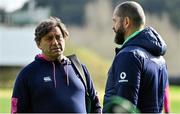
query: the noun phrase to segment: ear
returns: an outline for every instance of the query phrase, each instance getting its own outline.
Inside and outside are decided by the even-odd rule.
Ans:
[[[131,21],[130,23],[130,18],[129,17],[125,17],[124,20],[124,22],[123,23],[125,28],[129,28]]]

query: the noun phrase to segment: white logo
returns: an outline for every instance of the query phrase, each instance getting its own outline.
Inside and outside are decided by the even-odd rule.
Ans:
[[[127,76],[125,72],[121,72],[120,75],[120,80],[117,82],[128,82],[128,80],[125,80],[126,76]]]
[[[44,77],[44,82],[47,82],[52,81],[50,77],[48,76],[46,77]]]

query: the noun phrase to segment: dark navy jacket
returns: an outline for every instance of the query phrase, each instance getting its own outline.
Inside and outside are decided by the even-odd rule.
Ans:
[[[106,86],[105,94],[104,99],[104,105],[108,103],[108,99],[112,96],[120,96],[125,98],[132,102],[141,112],[152,112],[159,113],[162,111],[165,88],[167,86],[168,82],[168,75],[166,63],[163,57],[161,57],[165,54],[167,46],[161,37],[153,28],[149,27],[147,27],[138,34],[132,38],[128,41],[119,49],[118,50],[111,67],[108,74],[108,78]]]
[[[76,113],[86,113],[85,98],[85,87],[82,82],[78,76],[78,73],[75,72],[71,63],[68,59],[63,62],[63,64],[57,61],[52,62],[48,61],[43,58],[39,56],[35,57],[35,61],[30,64],[21,71],[16,80],[14,87],[12,98],[12,112],[53,112]],[[87,70],[85,66],[83,64],[83,68],[86,76],[88,88],[90,91],[90,97],[92,101],[94,108],[93,112],[100,112],[101,108],[91,79],[90,80],[90,75]]]

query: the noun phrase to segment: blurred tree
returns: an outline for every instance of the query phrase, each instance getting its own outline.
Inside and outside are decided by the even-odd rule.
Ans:
[[[164,14],[162,13],[167,13],[169,16],[170,20],[173,25],[174,26],[179,29],[180,29],[180,12],[179,14],[180,9],[179,4],[180,6],[180,0],[133,0],[139,2],[148,13],[155,14],[159,15],[160,17]],[[122,1],[127,1],[125,0],[112,0],[113,7],[114,7],[119,3],[124,2]]]
[[[71,24],[82,25],[84,24],[85,16],[85,8],[87,1],[83,0],[59,0],[61,1],[54,0],[54,2],[52,4],[53,8],[52,6],[52,15],[56,16],[60,18],[66,23]]]
[[[87,3],[89,2],[93,2],[95,0],[35,0],[36,4],[36,7],[50,7],[52,16],[56,16],[62,19],[64,23],[79,25],[83,25],[85,21],[85,8]],[[180,2],[180,0],[140,0],[133,0],[139,2],[148,13],[155,14],[159,15],[160,17],[164,14],[162,13],[167,13],[169,16],[171,22],[176,28],[180,29],[180,13],[177,12],[180,11],[180,6],[179,8]],[[112,0],[111,3],[112,1],[113,8],[118,4],[127,0]],[[28,6],[28,3],[27,2],[21,10],[26,10]]]
[[[5,21],[5,10],[0,8],[0,23],[4,23]]]
[[[79,25],[83,25],[84,24],[85,16],[85,9],[86,3],[89,1],[81,0],[37,0],[35,1],[36,3],[36,7],[50,7],[51,11],[51,15],[54,16],[61,18],[64,23]],[[26,3],[22,9],[25,10],[26,10],[28,6],[27,4],[29,3]]]

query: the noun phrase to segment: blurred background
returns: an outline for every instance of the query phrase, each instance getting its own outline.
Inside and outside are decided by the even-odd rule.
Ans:
[[[10,101],[14,82],[17,75],[21,69],[32,61],[33,61],[36,54],[40,53],[40,51],[36,46],[34,39],[34,30],[39,22],[52,16],[59,17],[66,25],[70,33],[70,37],[66,42],[66,48],[65,55],[69,55],[75,53],[80,59],[82,63],[86,64],[92,76],[96,88],[99,94],[100,100],[102,105],[105,85],[107,77],[107,73],[114,56],[114,48],[118,46],[114,44],[114,33],[112,30],[112,16],[113,10],[116,5],[125,0],[0,0],[0,113],[10,112]],[[180,60],[179,62],[180,54],[180,31],[180,10],[180,0],[134,0],[141,4],[145,10],[146,16],[147,26],[151,26],[155,28],[165,40],[168,46],[168,49],[165,58],[167,62],[170,82],[170,92],[171,112],[175,113],[180,112],[180,108],[178,109],[180,105]]]

